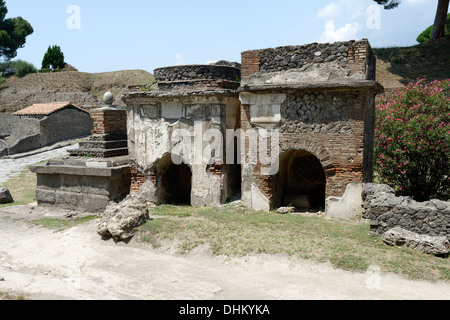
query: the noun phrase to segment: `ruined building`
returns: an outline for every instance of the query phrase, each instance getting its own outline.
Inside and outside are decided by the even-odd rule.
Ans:
[[[286,205],[305,208],[324,207],[328,198],[327,210],[339,210],[339,197],[344,196],[348,186],[372,181],[373,169],[373,154],[375,115],[375,96],[383,90],[375,81],[375,73],[376,63],[374,54],[367,40],[328,44],[317,44],[250,51],[242,53],[242,81],[240,89],[241,109],[241,128],[276,129],[279,133],[279,144],[271,148],[278,148],[278,173],[271,175],[262,175],[261,171],[265,166],[244,163],[242,173],[242,194],[244,203],[253,208],[267,210]],[[342,211],[352,211],[344,205]]]
[[[288,205],[308,209],[327,207],[328,212],[345,213],[360,209],[360,195],[356,205],[346,191],[351,188],[358,191],[363,182],[371,182],[373,173],[374,114],[375,96],[383,90],[375,80],[375,57],[367,40],[325,44],[314,44],[266,49],[243,52],[241,69],[229,66],[181,66],[157,69],[154,74],[157,81],[151,91],[126,93],[122,99],[127,105],[129,149],[132,171],[132,191],[138,191],[143,188],[151,200],[157,203],[184,203],[194,205],[212,205],[223,203],[234,194],[240,193],[244,204],[258,210],[269,210]],[[209,156],[207,146],[216,140],[204,133],[212,128],[218,129],[223,137],[220,153]],[[186,138],[190,147],[174,156],[174,152]],[[185,135],[183,139],[173,138],[181,132]]]
[[[256,50],[243,52],[241,64],[220,62],[214,65],[196,65],[159,68],[154,71],[156,82],[149,90],[143,91],[138,88],[123,95],[122,100],[126,105],[126,112],[108,106],[91,111],[94,122],[93,136],[63,161],[50,161],[45,165],[32,168],[38,175],[37,199],[39,203],[78,208],[88,211],[104,209],[109,200],[119,200],[128,193],[139,193],[145,200],[160,204],[171,203],[198,206],[215,206],[239,195],[246,206],[258,210],[272,210],[279,207],[290,206],[306,210],[325,210],[331,216],[347,217],[360,214],[362,183],[372,182],[375,114],[375,96],[383,90],[375,80],[375,57],[367,40],[324,44],[313,44]]]
[[[154,75],[157,82],[150,92],[131,92],[124,95],[122,99],[127,105],[129,150],[132,169],[132,190],[137,191],[146,183],[149,199],[157,203],[182,203],[197,206],[222,204],[240,188],[240,167],[223,161],[212,161],[210,157],[204,157],[204,151],[209,142],[203,140],[204,133],[213,128],[222,136],[226,135],[227,130],[235,130],[239,128],[240,101],[238,92],[240,75],[240,69],[230,66],[208,65],[195,65],[163,68],[155,70]],[[179,162],[173,152],[180,140],[173,142],[174,134],[182,134],[190,140],[184,153],[178,152]],[[222,156],[226,157],[225,147]]]

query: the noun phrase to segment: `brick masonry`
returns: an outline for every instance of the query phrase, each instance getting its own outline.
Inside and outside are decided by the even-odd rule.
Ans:
[[[94,121],[93,129],[92,134],[103,134],[114,133],[127,132],[127,125],[126,127],[127,119],[127,115],[126,110],[114,109],[95,109],[90,112],[91,116]]]
[[[273,99],[280,94],[285,94],[286,98],[280,109],[280,120],[269,123],[252,123],[251,108],[262,110],[259,102],[252,105],[241,104],[241,128],[244,130],[265,128],[278,130],[280,134],[279,148],[280,164],[283,155],[294,150],[303,151],[319,159],[326,177],[325,198],[343,196],[349,184],[359,184],[372,181],[373,171],[374,98],[378,91],[371,85],[365,87],[355,83],[340,88],[339,80],[351,83],[355,80],[369,82],[375,80],[375,57],[367,40],[326,44],[314,44],[247,51],[242,53],[242,74],[245,85],[239,90],[246,94],[260,95],[254,101],[261,101]],[[274,84],[269,77],[261,77],[262,81],[258,81],[257,74],[268,74],[272,72],[278,77],[285,71],[297,69],[300,74],[305,70],[320,69],[321,64],[328,70],[347,71],[345,79],[334,79],[336,86],[314,86],[316,79],[301,79],[306,82],[310,81],[310,85],[297,89],[292,87],[293,77],[286,77],[290,82]],[[287,178],[280,173],[274,176],[261,174],[262,164],[246,166],[242,176],[248,181],[242,183],[249,193],[249,181],[267,198],[271,209],[280,205],[280,186]],[[251,148],[255,151],[259,147],[242,140],[242,147],[247,151]],[[265,89],[265,83],[271,84]],[[285,190],[286,194],[293,190]]]
[[[162,108],[161,101],[175,101],[179,104],[194,105],[205,104],[199,97],[194,101],[200,90],[203,99],[214,99],[222,90],[213,91],[217,89],[237,89],[236,93],[241,95],[241,104],[236,115],[232,111],[220,122],[227,123],[237,121],[237,127],[243,131],[266,129],[276,129],[281,134],[278,147],[281,156],[291,154],[292,150],[305,152],[302,156],[321,164],[323,172],[318,172],[317,179],[310,184],[318,183],[324,190],[326,197],[342,197],[348,184],[370,182],[372,177],[371,156],[373,149],[374,112],[375,80],[375,58],[367,40],[322,44],[313,44],[246,51],[241,54],[241,87],[237,88],[235,69],[231,68],[221,70],[215,67],[195,66],[181,66],[155,69],[157,81],[154,90],[144,93],[129,93],[122,99],[128,105],[133,121],[127,121],[132,127],[128,128],[132,163],[132,191],[138,192],[150,179],[154,188],[160,188],[159,174],[150,172],[165,153],[171,153],[159,138],[152,143],[142,140],[143,132],[147,132],[146,138],[153,139],[154,132],[169,133],[174,129],[157,123],[162,114],[151,111]],[[257,202],[262,199],[255,186],[270,203],[271,208],[277,205],[280,197],[278,189],[283,178],[279,175],[266,175],[262,173],[265,168],[261,162],[248,165],[248,150],[258,151],[258,145],[245,138],[241,142],[241,153],[245,158],[241,170],[243,195],[250,192]],[[232,168],[226,165],[212,165],[206,167],[207,177],[202,178],[202,183],[214,178],[227,175]],[[193,186],[193,199],[206,199],[206,191],[211,185]],[[194,182],[205,173],[205,167],[191,168]],[[192,118],[207,123],[208,119],[201,113]],[[138,117],[149,114],[152,121],[144,121]],[[105,130],[103,122],[99,121],[96,130]],[[297,82],[301,84],[308,83],[308,87],[296,87]],[[314,85],[318,81],[324,81],[322,86]],[[314,77],[315,72],[320,74],[320,80]],[[282,165],[288,166],[289,161],[299,161],[291,159]],[[218,85],[211,85],[209,81],[216,81]],[[322,185],[319,179],[327,179]],[[271,117],[277,119],[266,122]],[[180,102],[180,97],[187,101]]]
[[[140,171],[135,167],[131,167],[131,186],[130,188],[131,192],[139,192],[141,188],[146,182],[150,180],[154,185],[156,188],[157,177],[156,179],[156,174],[153,170],[151,174],[145,174]]]
[[[360,41],[354,41],[330,43],[321,44],[315,43],[299,46],[289,46],[265,49],[246,51],[241,54],[242,64],[242,79],[258,72],[271,72],[284,71],[292,69],[300,69],[308,65],[326,63],[334,63],[342,67],[351,68],[351,76],[358,73],[366,76],[367,80],[375,80],[375,68],[376,58],[367,40],[364,39]]]

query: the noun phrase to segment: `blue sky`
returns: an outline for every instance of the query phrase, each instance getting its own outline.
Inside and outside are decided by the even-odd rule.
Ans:
[[[314,42],[332,42],[342,40],[368,38],[373,47],[406,46],[417,44],[415,39],[422,31],[433,23],[437,6],[437,0],[404,0],[397,9],[385,11],[371,0],[319,0],[313,1],[275,0],[189,0],[146,1],[142,0],[68,0],[6,0],[9,17],[21,16],[32,24],[35,31],[27,40],[25,48],[19,49],[17,59],[27,60],[40,69],[43,56],[50,45],[59,45],[64,53],[66,62],[85,72],[103,72],[120,70],[141,69],[151,72],[156,68],[181,64],[201,64],[217,60],[240,61],[241,51],[289,45],[299,45]]]

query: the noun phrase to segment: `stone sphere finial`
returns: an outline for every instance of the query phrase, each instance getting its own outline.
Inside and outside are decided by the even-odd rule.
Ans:
[[[107,105],[112,105],[114,101],[114,99],[113,94],[109,91],[105,93],[103,98],[103,102]]]

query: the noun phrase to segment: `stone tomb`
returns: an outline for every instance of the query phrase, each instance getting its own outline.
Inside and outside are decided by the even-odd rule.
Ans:
[[[361,194],[363,182],[372,182],[375,114],[375,96],[383,90],[375,80],[375,57],[367,40],[327,44],[315,44],[248,51],[242,53],[242,80],[240,89],[241,111],[241,129],[253,130],[279,134],[276,140],[271,139],[271,164],[245,158],[242,167],[242,200],[247,206],[255,209],[270,210],[287,205],[306,210],[326,210],[328,215],[343,218],[361,213]],[[261,155],[261,146],[242,141],[242,153],[247,155],[252,148]],[[273,166],[271,175],[266,174],[268,166]]]
[[[70,210],[85,212],[101,212],[107,208],[111,201],[121,200],[129,194],[131,178],[128,155],[126,129],[126,111],[115,108],[112,104],[113,99],[110,93],[106,93],[104,99],[104,106],[91,111],[91,115],[94,120],[93,133],[87,141],[80,143],[80,148],[69,151],[70,156],[63,159],[53,159],[42,165],[33,166],[29,169],[37,174],[36,199],[39,205],[48,205]]]
[[[121,97],[126,106],[127,125],[118,123],[119,118],[100,111],[94,118],[94,128],[126,128],[130,164],[106,158],[102,161],[82,159],[80,177],[73,187],[83,194],[89,187],[83,182],[91,166],[102,167],[111,181],[120,176],[115,189],[118,193],[107,191],[110,201],[129,190],[132,194],[139,193],[146,201],[158,204],[184,204],[196,206],[215,206],[239,195],[246,206],[258,210],[269,210],[289,206],[299,210],[324,211],[331,217],[347,218],[361,214],[361,195],[363,183],[372,182],[375,114],[375,96],[384,89],[375,81],[376,60],[368,40],[283,47],[242,52],[242,65],[195,65],[160,68],[154,71],[156,82],[148,91],[130,91]],[[42,202],[55,199],[48,191],[56,191],[56,198],[61,198],[66,187],[62,182],[66,165],[49,162],[47,166],[37,167],[36,172],[46,175],[59,175],[60,179],[41,179],[37,190],[44,195],[37,200]],[[97,150],[108,145],[111,149],[116,143],[96,143],[92,140],[81,149]]]
[[[181,66],[155,69],[157,84],[148,92],[130,92],[122,98],[127,105],[129,146],[133,178],[131,190],[137,191],[145,189],[150,200],[156,203],[182,203],[194,205],[214,205],[222,203],[235,193],[241,193],[243,203],[250,208],[266,211],[285,206],[292,206],[302,210],[326,210],[328,215],[343,218],[361,213],[361,194],[363,182],[372,182],[375,111],[375,96],[384,89],[375,81],[375,57],[367,40],[325,44],[314,44],[266,49],[243,52],[241,69],[223,66]],[[208,139],[200,139],[200,145],[196,144],[197,138],[210,128],[218,128],[225,139],[222,163],[210,163],[208,157],[199,162],[195,160],[196,151],[206,149]],[[173,151],[181,141],[172,138],[174,133],[181,130],[188,133],[188,140],[195,146],[178,159],[184,164],[177,166],[174,162]],[[231,143],[228,135],[229,129],[240,131],[231,136]]]
[[[132,169],[132,191],[145,191],[149,200],[158,204],[185,204],[197,206],[222,204],[240,190],[240,166],[224,162],[227,150],[224,143],[214,150],[214,154],[204,154],[205,149],[213,139],[207,136],[211,130],[216,133],[219,139],[226,136],[226,130],[235,130],[239,128],[239,113],[240,103],[238,93],[240,74],[240,69],[230,66],[204,65],[170,67],[157,69],[154,73],[157,82],[149,92],[130,92],[124,95],[122,99],[127,105],[129,150]],[[181,141],[186,148],[180,152]],[[234,144],[230,152],[235,152]]]

